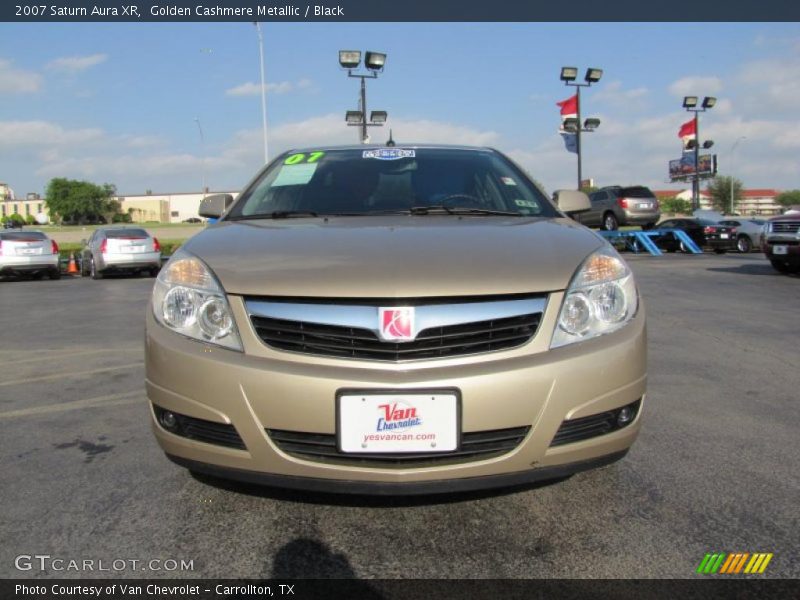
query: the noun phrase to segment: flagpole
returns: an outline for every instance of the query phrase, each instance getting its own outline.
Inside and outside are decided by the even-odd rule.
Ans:
[[[700,190],[699,183],[700,179],[699,172],[699,147],[700,143],[699,128],[699,116],[698,112],[695,112],[695,137],[694,160],[694,171],[693,200],[693,210],[698,210],[700,207]]]
[[[581,112],[580,93],[581,87],[577,85],[576,112],[576,116],[579,124],[577,129],[576,136],[577,162],[577,176],[578,180],[576,189],[581,191],[582,173],[581,144]]]
[[[601,122],[598,118],[587,118],[585,123],[581,123],[581,87],[588,87],[599,81],[603,73],[602,69],[592,68],[587,69],[585,76],[585,83],[576,82],[578,69],[574,67],[562,67],[560,77],[566,86],[576,88],[575,101],[575,117],[564,117],[571,105],[572,98],[556,104],[562,107],[562,132],[575,133],[575,148],[577,156],[577,189],[581,190],[582,178],[582,132],[593,132]],[[571,151],[566,136],[567,150]]]

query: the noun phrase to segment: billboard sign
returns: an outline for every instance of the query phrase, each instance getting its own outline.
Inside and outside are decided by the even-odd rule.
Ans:
[[[669,161],[669,176],[672,181],[676,181],[693,178],[695,173],[694,156],[694,152],[687,152],[679,159]],[[716,155],[708,154],[701,154],[698,159],[699,173],[700,177],[711,177],[715,175],[717,170],[716,165]]]

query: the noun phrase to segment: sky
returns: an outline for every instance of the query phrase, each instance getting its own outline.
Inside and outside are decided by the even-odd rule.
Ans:
[[[263,23],[270,157],[289,148],[358,142],[358,128],[345,126],[344,111],[358,108],[358,82],[338,67],[338,49],[386,51],[386,70],[367,84],[367,109],[389,111],[388,126],[369,130],[374,142],[386,141],[391,127],[396,143],[429,142],[493,146],[515,159],[548,190],[576,187],[576,156],[567,152],[557,132],[561,120],[556,103],[574,93],[559,80],[561,66],[603,68],[603,80],[582,92],[582,116],[601,118],[599,129],[583,138],[583,174],[599,185],[645,184],[656,190],[681,188],[667,181],[667,161],[680,157],[679,126],[691,117],[681,106],[683,95],[716,96],[717,106],[700,116],[700,138],[714,140],[721,174],[735,174],[747,188],[800,189],[800,24],[794,23],[585,23],[461,23]],[[249,23],[4,23],[0,27],[0,176],[20,197],[32,191],[43,194],[51,177],[63,177],[115,184],[122,195],[198,191],[205,182],[214,191],[240,190],[264,163],[257,30]]]

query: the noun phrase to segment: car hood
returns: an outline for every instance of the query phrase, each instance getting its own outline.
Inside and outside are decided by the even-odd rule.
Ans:
[[[184,245],[184,249],[202,259],[215,273],[228,293],[246,295],[349,298],[384,298],[487,295],[543,292],[566,289],[577,267],[590,253],[605,244],[599,235],[567,218],[549,219],[509,217],[404,216],[400,215],[221,222],[194,236]]]

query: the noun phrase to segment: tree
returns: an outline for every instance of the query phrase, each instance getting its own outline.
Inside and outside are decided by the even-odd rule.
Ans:
[[[45,195],[45,199],[50,215],[58,222],[65,220],[76,221],[82,224],[89,220],[98,220],[117,213],[120,207],[119,202],[110,199],[116,192],[116,187],[110,184],[97,185],[87,181],[70,180],[65,178],[54,178],[48,184]]]
[[[691,201],[685,200],[675,197],[668,197],[660,200],[660,206],[663,213],[674,214],[691,214]]]
[[[775,198],[776,203],[786,207],[800,205],[800,189],[796,189],[792,190],[788,190],[778,194]]]
[[[733,213],[742,198],[743,184],[739,179],[729,176],[715,176],[706,187],[706,191],[711,197],[711,201],[713,208],[722,213]],[[733,202],[731,202],[731,197],[733,191]]]

